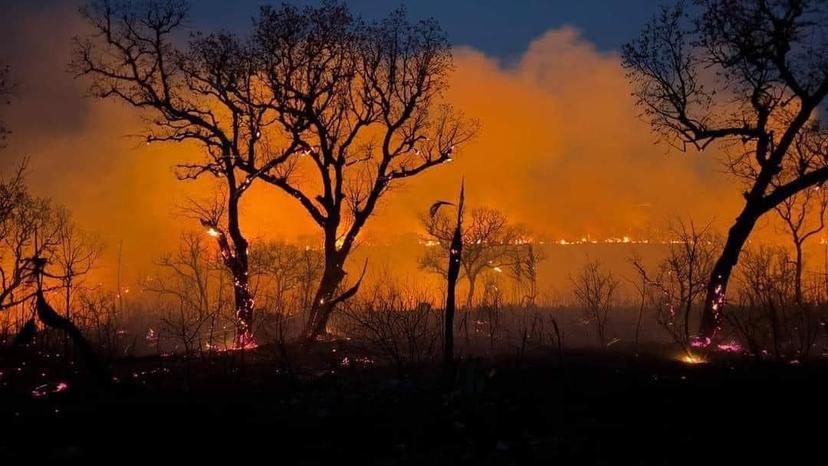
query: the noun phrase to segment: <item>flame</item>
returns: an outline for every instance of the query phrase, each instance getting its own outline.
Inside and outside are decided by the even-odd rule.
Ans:
[[[703,364],[707,362],[704,358],[698,355],[695,355],[691,353],[687,353],[680,356],[679,359],[682,362],[686,364],[693,365]]]

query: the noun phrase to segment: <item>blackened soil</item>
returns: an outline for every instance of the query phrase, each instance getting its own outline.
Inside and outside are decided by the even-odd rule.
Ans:
[[[35,460],[63,461],[102,460],[115,464],[140,462],[152,464],[176,461],[239,464],[682,464],[741,464],[773,462],[797,464],[809,456],[825,462],[828,367],[825,363],[771,364],[738,359],[690,365],[660,357],[636,356],[630,353],[568,353],[562,358],[487,361],[463,360],[450,377],[438,368],[395,368],[350,356],[347,364],[342,362],[348,348],[333,352],[330,344],[318,351],[327,356],[288,365],[265,349],[240,357],[239,353],[192,359],[160,358],[122,360],[112,363],[113,383],[102,385],[87,376],[82,368],[68,367],[62,358],[29,353],[2,355],[0,368],[0,464],[30,464]]]

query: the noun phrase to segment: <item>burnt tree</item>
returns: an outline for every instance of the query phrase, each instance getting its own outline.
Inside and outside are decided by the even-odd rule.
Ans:
[[[383,196],[396,183],[452,160],[458,144],[469,140],[475,127],[440,101],[452,64],[450,49],[444,34],[434,20],[410,24],[400,10],[377,23],[366,23],[353,17],[343,3],[327,2],[320,6],[301,9],[286,5],[279,8],[264,7],[255,25],[254,41],[263,83],[267,89],[279,126],[288,137],[301,142],[302,152],[291,157],[290,169],[279,172],[254,164],[243,164],[246,170],[294,198],[305,209],[322,232],[324,257],[323,272],[311,304],[303,338],[310,342],[326,331],[327,322],[336,305],[357,292],[359,279],[346,286],[346,261],[357,243],[357,238]]]
[[[193,162],[182,152],[178,175],[181,180],[191,180],[206,175],[216,178],[226,194],[219,216],[207,216],[199,219],[216,242],[225,266],[232,276],[235,301],[236,347],[243,348],[253,344],[252,331],[254,300],[249,284],[248,242],[240,225],[240,204],[242,197],[256,177],[255,173],[245,172],[242,167],[256,166],[264,172],[274,172],[298,146],[294,141],[284,141],[268,131],[275,117],[258,90],[256,66],[251,45],[230,33],[191,34],[188,41],[179,36],[188,13],[188,3],[181,0],[143,2],[139,1],[112,2],[104,0],[90,3],[80,10],[93,32],[87,36],[75,39],[75,51],[71,66],[75,73],[91,80],[90,92],[96,97],[119,100],[135,108],[150,123],[145,142],[191,142],[200,147],[202,156]],[[259,158],[266,145],[268,158],[260,164]]]
[[[696,0],[690,9],[682,2],[674,8],[665,8],[642,32],[641,37],[623,47],[623,60],[640,107],[658,133],[683,150],[690,146],[701,151],[716,143],[726,151],[729,170],[746,183],[743,208],[730,229],[722,251],[711,272],[707,285],[699,334],[695,346],[707,346],[719,328],[729,279],[742,249],[760,217],[797,193],[822,183],[828,178],[824,147],[818,147],[817,156],[802,159],[793,148],[798,137],[821,141],[825,130],[815,117],[828,92],[828,5],[818,0]]]
[[[444,316],[443,365],[448,369],[452,367],[454,359],[454,322],[456,310],[456,287],[461,268],[464,244],[463,238],[464,194],[464,183],[461,184],[459,200],[456,206],[456,218],[453,223],[453,230],[448,250],[448,262],[446,271],[447,289]],[[444,201],[439,201],[431,206],[429,213],[430,218],[437,218],[439,209],[443,206],[455,204]]]

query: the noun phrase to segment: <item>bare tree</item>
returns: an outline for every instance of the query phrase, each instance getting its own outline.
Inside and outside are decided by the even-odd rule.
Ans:
[[[743,247],[759,218],[796,193],[828,180],[828,167],[825,163],[825,131],[814,116],[828,93],[828,40],[826,33],[828,5],[817,0],[695,0],[696,8],[687,8],[683,1],[674,8],[666,8],[642,32],[640,37],[624,47],[623,60],[640,106],[656,131],[681,148],[689,146],[702,150],[719,141],[729,154],[728,166],[732,173],[746,181],[745,204],[729,232],[721,254],[713,267],[707,289],[697,345],[708,345],[718,329],[729,279]],[[805,153],[793,150],[797,139],[805,140],[810,150]]]
[[[80,285],[84,275],[88,274],[94,266],[102,250],[103,246],[99,238],[95,235],[80,229],[66,210],[60,210],[58,214],[60,227],[57,233],[57,241],[54,257],[52,261],[55,265],[64,291],[64,312],[67,319],[71,319],[72,297],[73,291]]]
[[[588,262],[576,276],[570,278],[574,287],[574,296],[582,307],[586,318],[594,327],[598,341],[601,347],[605,347],[607,342],[607,323],[609,314],[614,305],[619,282],[610,271],[604,271],[599,262]]]
[[[715,256],[720,243],[710,229],[710,225],[699,228],[692,222],[677,221],[670,224],[672,238],[667,255],[658,265],[655,272],[649,272],[640,259],[633,259],[633,265],[639,277],[642,286],[639,290],[642,294],[643,301],[654,308],[657,322],[686,353],[690,354],[692,337],[690,327],[691,317],[704,297],[708,278],[715,261]]]
[[[260,243],[251,249],[251,272],[255,283],[254,288],[264,301],[263,306],[274,311],[280,322],[298,315],[309,308],[311,299],[322,273],[324,258],[321,250],[280,241],[268,241]]]
[[[131,106],[148,118],[149,128],[145,141],[196,142],[203,150],[203,158],[196,162],[180,162],[179,179],[192,180],[208,174],[219,180],[226,195],[221,210],[205,209],[220,216],[209,216],[199,219],[220,248],[224,264],[233,276],[237,329],[236,346],[245,347],[254,344],[250,327],[253,317],[254,303],[249,286],[248,242],[239,223],[239,206],[242,197],[256,177],[256,172],[244,173],[241,168],[255,166],[264,172],[275,170],[298,146],[295,140],[280,146],[278,136],[267,130],[277,116],[269,114],[268,99],[259,95],[256,65],[250,45],[229,33],[193,34],[184,48],[178,48],[175,34],[182,29],[187,17],[188,5],[184,0],[156,1],[117,1],[102,0],[90,2],[80,11],[93,30],[93,35],[76,39],[72,67],[76,74],[91,79],[90,91],[96,97],[117,99]],[[260,151],[268,154],[267,160],[259,160]]]
[[[508,261],[509,267],[509,273],[516,285],[516,289],[521,305],[534,306],[538,295],[538,266],[546,257],[542,250],[538,249],[534,243],[530,240],[524,239],[519,235],[514,238],[515,245],[510,248],[511,259]]]
[[[816,306],[800,306],[795,299],[795,278],[796,270],[788,251],[781,247],[770,247],[746,248],[744,260],[740,264],[737,277],[741,286],[739,292],[739,312],[728,313],[728,318],[737,336],[748,350],[757,358],[772,357],[778,359],[800,360],[807,357],[813,351],[817,337],[823,331],[824,321],[824,310]]]
[[[36,295],[43,268],[42,262],[48,262],[56,256],[62,225],[55,209],[48,200],[35,197],[30,194],[24,183],[23,175],[24,165],[23,164],[11,179],[0,182],[0,310],[6,310],[28,301]],[[50,291],[56,289],[57,285],[48,283],[43,291]],[[56,275],[51,278],[62,279]]]
[[[382,21],[368,24],[353,17],[343,3],[326,1],[320,6],[301,9],[286,5],[279,8],[263,7],[255,27],[256,53],[262,68],[262,79],[272,96],[270,106],[283,130],[291,139],[301,141],[303,154],[291,157],[291,169],[275,172],[267,167],[244,163],[247,170],[296,199],[322,231],[325,260],[323,273],[313,301],[305,332],[306,341],[311,341],[325,331],[328,320],[336,305],[356,293],[360,280],[342,290],[346,276],[345,265],[361,231],[374,212],[382,196],[397,183],[451,160],[458,146],[472,136],[475,127],[439,100],[452,65],[449,43],[436,22],[431,19],[410,25],[402,11],[396,11]]]
[[[469,285],[466,298],[466,307],[470,308],[474,303],[477,279],[486,271],[509,272],[523,260],[518,255],[524,249],[519,242],[520,236],[518,230],[509,224],[505,214],[491,208],[476,208],[471,210],[468,221],[463,229],[462,241],[464,254],[461,260],[461,270]],[[419,261],[420,267],[446,276],[447,270],[447,261],[445,252],[451,248],[455,227],[454,218],[439,213],[435,215],[424,215],[422,219],[429,241],[436,242],[439,247],[428,247]]]
[[[435,312],[429,303],[427,291],[404,287],[389,281],[377,284],[366,294],[364,299],[355,299],[343,305],[344,314],[348,317],[348,333],[360,340],[368,342],[402,371],[413,365],[430,362],[439,353],[442,324],[439,313]],[[340,364],[347,364],[351,358],[346,357]],[[356,358],[352,363],[360,361]]]
[[[25,166],[25,161],[11,179],[0,181],[0,311],[7,311],[12,308],[33,301],[32,314],[20,330],[14,342],[15,346],[28,344],[38,331],[35,322],[38,318],[45,326],[63,331],[79,350],[83,360],[100,382],[109,383],[107,371],[100,364],[91,346],[79,329],[70,319],[60,316],[46,301],[45,294],[58,289],[65,283],[66,277],[45,268],[51,263],[59,262],[61,239],[67,217],[61,210],[53,206],[49,200],[35,197],[26,188],[23,177]]]
[[[225,296],[227,272],[222,266],[220,258],[212,257],[201,235],[190,232],[182,235],[180,246],[174,253],[164,255],[159,262],[162,272],[158,277],[152,277],[143,284],[144,289],[158,296],[164,313],[162,317],[163,328],[167,334],[171,334],[175,345],[182,345],[185,352],[191,352],[197,349],[226,347],[226,335],[222,324],[227,322],[224,312],[229,303]]]
[[[783,221],[794,246],[795,257],[794,290],[796,304],[803,304],[803,290],[802,284],[804,269],[804,258],[803,251],[805,243],[812,237],[824,229],[826,208],[828,207],[828,196],[822,188],[818,186],[813,188],[804,190],[786,199],[774,208]]]

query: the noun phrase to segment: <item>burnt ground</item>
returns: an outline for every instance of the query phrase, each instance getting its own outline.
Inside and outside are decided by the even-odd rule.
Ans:
[[[301,364],[285,365],[271,348],[245,353],[226,353],[204,358],[150,358],[118,360],[112,363],[113,383],[104,386],[89,379],[82,368],[67,367],[61,358],[33,352],[0,355],[0,464],[23,464],[35,460],[104,460],[110,462],[204,461],[208,462],[318,464],[744,464],[755,458],[766,461],[780,454],[784,465],[812,454],[817,465],[826,460],[824,452],[828,367],[825,363],[781,364],[760,363],[745,359],[718,360],[691,366],[659,356],[637,356],[629,352],[567,352],[560,362],[557,357],[461,361],[453,378],[432,367],[398,368],[372,363],[350,353],[347,365],[342,362],[349,349],[327,342]],[[59,381],[68,385],[59,391]]]

